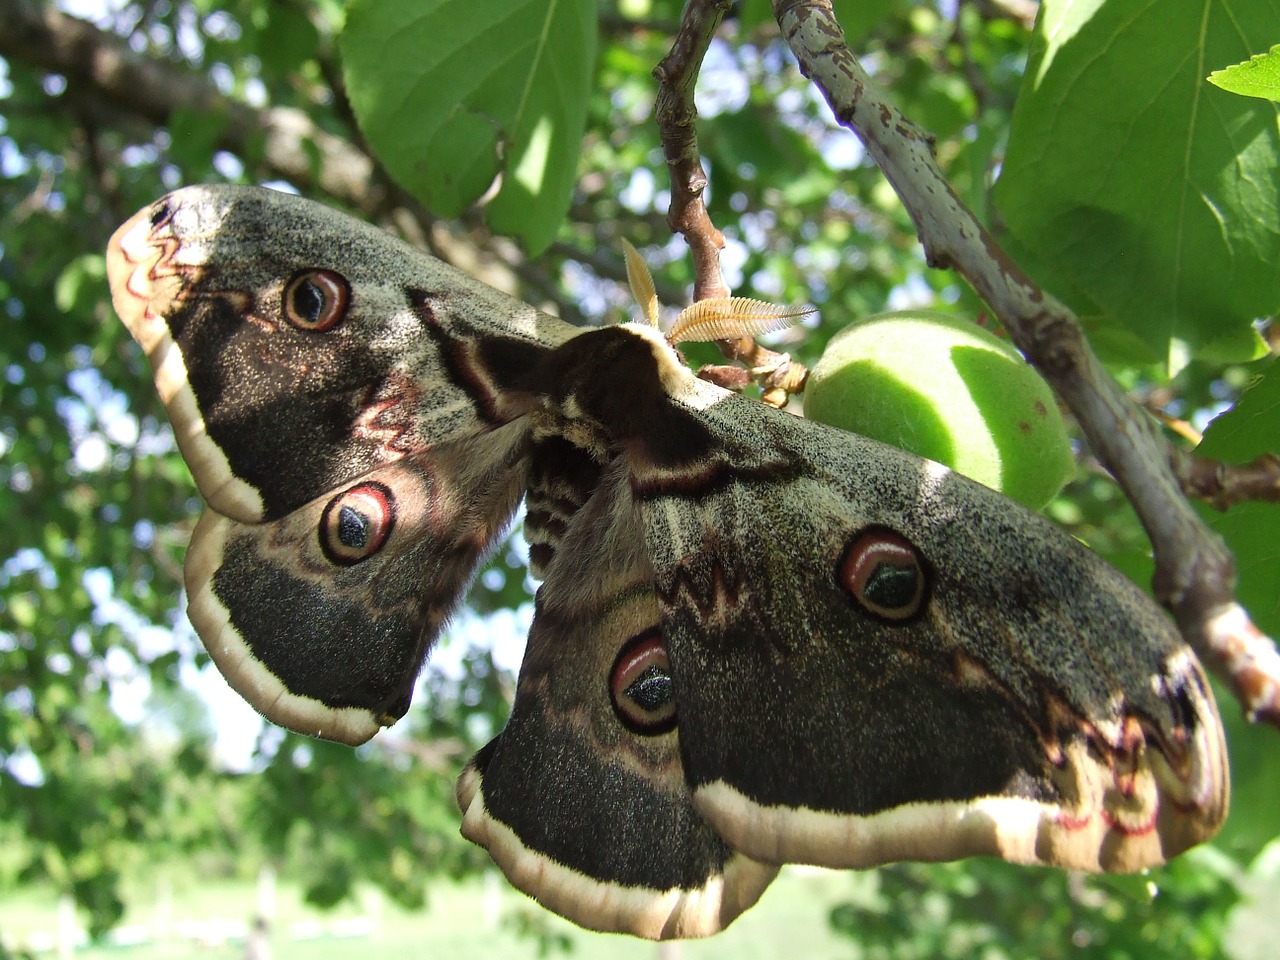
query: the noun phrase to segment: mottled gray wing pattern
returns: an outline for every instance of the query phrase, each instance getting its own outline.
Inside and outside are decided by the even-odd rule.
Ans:
[[[441,443],[476,437],[527,412],[529,396],[494,385],[493,376],[514,375],[578,331],[496,291],[376,229],[311,201],[265,189],[224,185],[186,188],[162,198],[120,227],[108,247],[108,268],[117,312],[148,355],[180,447],[208,504],[224,516],[247,522],[278,518],[380,466]]]
[[[722,447],[772,452],[773,467],[724,472],[700,488],[654,477],[640,503],[677,695],[683,756],[697,807],[736,850],[767,861],[863,867],[899,859],[939,860],[981,854],[1088,870],[1134,870],[1159,863],[1214,833],[1226,813],[1228,782],[1223,731],[1206,677],[1168,619],[1134,585],[1050,522],[943,468],[888,447],[699,384],[688,386],[684,400]]]
[[[683,766],[647,553],[625,477],[616,463],[566,529],[541,589],[511,716],[503,732],[474,759],[458,784],[464,835],[486,847],[514,885],[583,926],[656,938],[703,936],[717,931],[755,902],[778,870],[737,853],[695,812]]]

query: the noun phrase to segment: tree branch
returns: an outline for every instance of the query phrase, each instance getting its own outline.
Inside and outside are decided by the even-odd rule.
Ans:
[[[660,132],[672,189],[668,220],[672,230],[683,235],[689,245],[695,268],[694,300],[728,297],[731,293],[720,269],[719,254],[724,245],[724,236],[712,223],[701,197],[708,183],[701,162],[696,131],[697,112],[694,101],[694,89],[703,59],[716,29],[731,6],[730,0],[691,0],[686,5],[671,51],[654,69],[653,74],[660,84],[655,106],[655,118]]]
[[[1234,598],[1234,561],[1220,538],[1205,526],[1186,500],[1173,467],[1174,454],[1153,421],[1134,406],[1092,353],[1074,314],[1035,283],[1013,262],[947,183],[933,156],[931,138],[890,103],[850,50],[828,0],[772,0],[773,11],[802,71],[819,87],[839,122],[856,132],[910,213],[930,266],[951,268],[962,275],[995,312],[1014,342],[1049,381],[1072,410],[1100,461],[1110,470],[1135,507],[1153,545],[1156,561],[1154,593],[1173,613],[1183,634],[1212,668],[1232,684],[1249,717],[1280,726],[1280,657],[1271,641],[1255,629]]]

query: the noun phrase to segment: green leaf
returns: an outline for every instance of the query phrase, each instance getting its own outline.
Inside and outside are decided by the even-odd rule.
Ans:
[[[569,207],[583,136],[597,44],[596,6],[588,0],[492,0],[478,16],[474,3],[455,0],[355,0],[339,42],[350,99],[364,133],[389,171],[434,213],[454,217],[478,200],[501,174],[501,184],[486,208],[493,229],[522,238],[535,253],[547,247]]]
[[[1278,14],[1274,0],[1241,0],[1232,4],[1160,4],[1137,7],[1124,2],[1046,0],[1015,114],[996,199],[1010,231],[1032,254],[1039,277],[1075,305],[1070,290],[1086,290],[1094,307],[1114,317],[1175,368],[1212,342],[1215,358],[1250,359],[1257,344],[1247,328],[1256,317],[1274,313],[1280,304],[1274,264],[1280,260],[1280,137],[1274,115],[1205,85],[1206,63],[1230,62],[1269,39]]]
[[[1255,97],[1280,102],[1280,45],[1272,46],[1268,53],[1255,55],[1250,59],[1211,73],[1207,80],[1224,90],[1243,96]]]
[[[1202,440],[1196,450],[1197,454],[1232,463],[1246,462],[1265,452],[1280,450],[1280,363],[1272,361],[1263,365],[1245,387],[1237,403],[1228,411],[1214,419],[1206,429]]]

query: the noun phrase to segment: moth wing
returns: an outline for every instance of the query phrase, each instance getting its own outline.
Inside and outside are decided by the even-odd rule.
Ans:
[[[377,228],[302,198],[254,186],[188,186],[141,210],[117,230],[107,249],[108,272],[116,310],[150,359],[176,438],[204,499],[222,515],[244,522],[278,519],[357,478],[413,453],[481,435],[528,412],[529,398],[510,386],[547,350],[579,332],[402,243]]]
[[[606,473],[597,492],[569,522],[541,587],[512,712],[504,730],[474,758],[457,785],[465,836],[486,848],[514,886],[584,927],[657,939],[701,936],[717,932],[756,901],[778,870],[733,851],[694,809],[683,769],[679,734],[669,726],[660,689],[620,704],[633,679],[661,684],[663,653],[651,572],[625,480],[616,469]]]
[[[107,250],[108,271],[116,310],[148,356],[180,448],[210,509],[199,525],[185,564],[192,621],[221,670],[264,716],[298,731],[358,743],[402,713],[421,662],[480,559],[506,527],[522,492],[525,420],[531,399],[516,387],[526,368],[576,331],[402,244],[378,229],[301,198],[258,187],[196,186],[174,192],[139,212],[115,233]]]
[[[982,854],[1078,869],[1130,871],[1157,864],[1213,834],[1226,813],[1228,787],[1223,730],[1210,689],[1195,657],[1157,607],[1129,581],[1048,521],[930,461],[701,386],[700,421],[717,438],[724,464],[652,472],[633,458],[633,485],[647,492],[640,502],[678,702],[680,744],[696,807],[733,848],[760,860],[861,868],[899,859],[942,860]]]
[[[189,616],[214,661],[229,683],[269,720],[300,733],[358,745],[403,715],[409,706],[415,678],[446,620],[459,604],[479,562],[505,530],[523,492],[520,453],[525,428],[517,422],[479,440],[450,444],[397,461],[276,521],[246,525],[207,509],[192,536],[185,566]]]

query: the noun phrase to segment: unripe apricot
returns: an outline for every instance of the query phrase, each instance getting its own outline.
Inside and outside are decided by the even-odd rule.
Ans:
[[[852,324],[833,338],[811,372],[804,393],[805,416],[902,448],[944,464],[1036,510],[1047,504],[1074,473],[1076,463],[1050,387],[1011,345],[967,320],[940,313],[916,310],[879,314]]]

